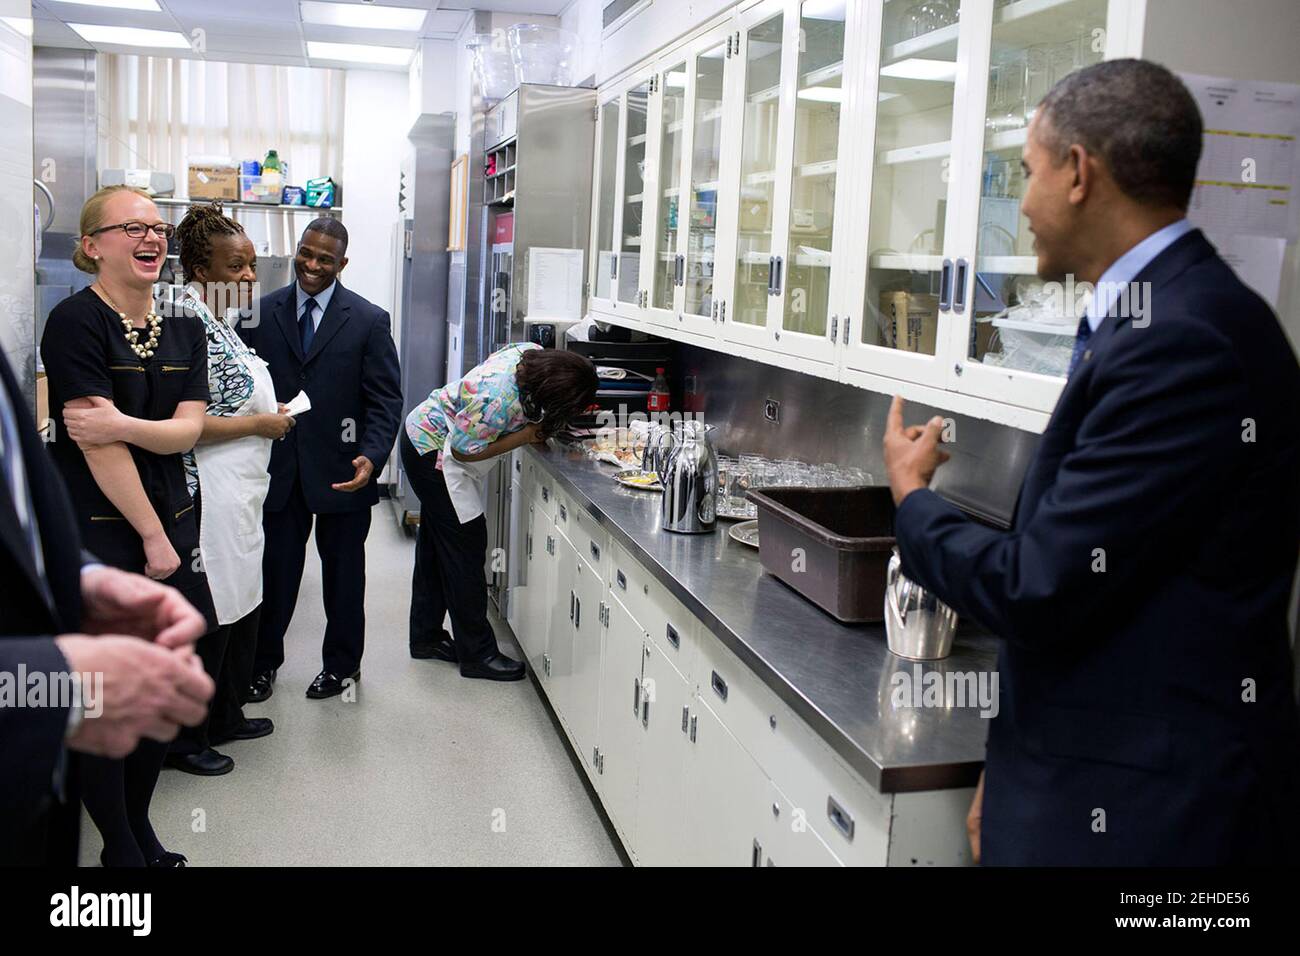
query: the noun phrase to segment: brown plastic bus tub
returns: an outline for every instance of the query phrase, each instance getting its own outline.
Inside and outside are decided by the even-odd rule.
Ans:
[[[853,488],[766,488],[748,492],[748,497],[757,505],[761,561],[764,569],[844,623],[883,621],[887,567],[894,544],[894,507],[889,486],[869,486]]]

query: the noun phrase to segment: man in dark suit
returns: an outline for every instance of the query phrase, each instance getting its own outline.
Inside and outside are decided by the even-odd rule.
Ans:
[[[402,409],[399,364],[387,313],[341,285],[337,278],[347,264],[347,230],[337,219],[318,218],[305,229],[294,260],[296,282],[261,299],[257,322],[242,325],[243,337],[268,364],[279,402],[287,403],[303,390],[311,400],[311,409],[283,439],[274,443],[270,466],[271,484],[265,504],[264,601],[260,620],[254,682],[246,698],[256,702],[270,697],[276,671],[284,661],[284,637],[296,605],[313,518],[323,573],[323,593],[327,622],[323,645],[323,667],[307,691],[308,698],[325,698],[343,693],[345,680],[358,681],[364,643],[365,549],[373,505],[378,502],[377,477],[393,447]]]
[[[207,629],[203,617],[175,590],[144,577],[97,565],[80,547],[77,525],[61,480],[41,443],[7,362],[0,357],[0,580],[4,581],[4,601],[0,616],[0,680],[7,686],[0,696],[0,864],[76,864],[80,813],[75,768],[67,749],[113,758],[127,755],[144,735],[164,742],[175,737],[179,724],[198,724],[214,689],[191,645]],[[47,690],[70,687],[69,674],[85,675],[83,691],[68,694],[47,692],[42,701],[32,694],[34,674]]]
[[[1300,368],[1275,316],[1185,220],[1201,145],[1201,117],[1189,93],[1169,71],[1145,61],[1119,60],[1093,66],[1063,79],[1036,110],[1023,154],[1027,184],[1022,207],[1036,237],[1039,275],[1050,280],[1070,274],[1097,286],[1080,319],[1071,372],[1024,480],[1009,533],[980,526],[926,487],[942,460],[939,419],[905,429],[896,397],[885,439],[886,462],[897,508],[896,531],[905,573],[1002,638],[999,666],[1002,704],[989,729],[985,770],[969,823],[984,862],[992,864],[1152,864],[1293,863],[1300,851],[1300,729],[1292,683],[1287,616],[1300,535]]]

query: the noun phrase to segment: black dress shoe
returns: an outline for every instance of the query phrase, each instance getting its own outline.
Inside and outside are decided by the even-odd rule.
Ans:
[[[246,718],[241,725],[228,734],[212,737],[212,744],[219,745],[234,740],[250,740],[270,735],[274,730],[273,721],[269,718]]]
[[[255,675],[252,683],[242,696],[242,703],[260,703],[270,698],[273,693],[273,686],[276,675],[275,669]]]
[[[148,867],[153,868],[166,868],[185,867],[188,861],[186,857],[181,854],[164,851],[160,856],[148,862]]]
[[[443,629],[439,638],[432,641],[412,641],[410,645],[410,656],[415,659],[433,659],[454,663],[458,661],[458,656],[455,644],[450,633]]]
[[[342,694],[344,690],[344,681],[350,679],[354,684],[360,681],[360,669],[348,677],[340,677],[325,670],[319,673],[306,692],[306,697],[310,699],[324,699]]]
[[[214,776],[226,774],[234,768],[234,762],[231,757],[224,755],[210,748],[195,754],[167,754],[163,765],[191,774],[205,776]]]
[[[526,667],[524,663],[508,657],[499,652],[482,662],[464,662],[460,664],[461,677],[505,681],[515,681],[523,679],[526,673]]]

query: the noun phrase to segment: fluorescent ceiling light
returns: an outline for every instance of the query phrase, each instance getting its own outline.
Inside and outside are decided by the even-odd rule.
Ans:
[[[89,43],[96,44],[181,49],[190,49],[190,42],[179,32],[104,25],[80,24],[71,23],[67,25]]]
[[[156,0],[51,0],[57,3],[73,3],[77,5],[130,10],[160,12],[160,8]]]
[[[882,67],[880,72],[882,76],[900,79],[954,82],[956,74],[956,63],[951,61],[916,58],[910,58]]]
[[[414,51],[405,48],[385,46],[314,41],[306,41],[308,59],[315,59],[373,64],[407,66],[410,62]]]
[[[416,32],[420,30],[426,17],[426,10],[422,9],[364,4],[321,2],[317,0],[302,0],[300,6],[302,22],[307,23],[366,29],[380,29]]]
[[[842,103],[842,89],[835,87],[816,86],[798,91],[798,98],[817,102]]]
[[[29,38],[33,36],[33,20],[30,18],[14,17],[0,17],[0,21],[7,25],[23,36]]]

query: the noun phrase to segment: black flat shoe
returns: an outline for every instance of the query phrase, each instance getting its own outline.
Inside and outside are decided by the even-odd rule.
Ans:
[[[235,740],[249,740],[267,736],[274,732],[274,722],[269,718],[246,718],[240,726],[230,733],[221,737],[213,736],[212,742],[215,746]]]
[[[273,686],[276,676],[275,669],[255,675],[252,683],[242,696],[241,701],[245,703],[260,703],[270,698],[273,693]]]
[[[148,867],[153,868],[168,868],[185,867],[188,861],[186,857],[181,854],[164,851],[160,856],[148,862]]]
[[[415,641],[410,643],[410,656],[415,659],[432,659],[454,663],[458,662],[458,656],[455,644],[451,635],[443,629],[439,638],[432,641]]]
[[[324,671],[320,672],[306,691],[306,697],[310,699],[324,699],[342,694],[344,690],[344,680],[350,680],[355,684],[360,680],[360,670],[347,677],[343,677]]]
[[[207,776],[215,776],[229,773],[234,767],[234,762],[231,757],[223,755],[210,747],[197,754],[169,754],[165,757],[164,766],[180,770],[194,775]]]
[[[515,681],[523,679],[526,674],[526,667],[524,663],[498,653],[484,661],[478,662],[465,662],[460,664],[461,677],[502,681]]]

